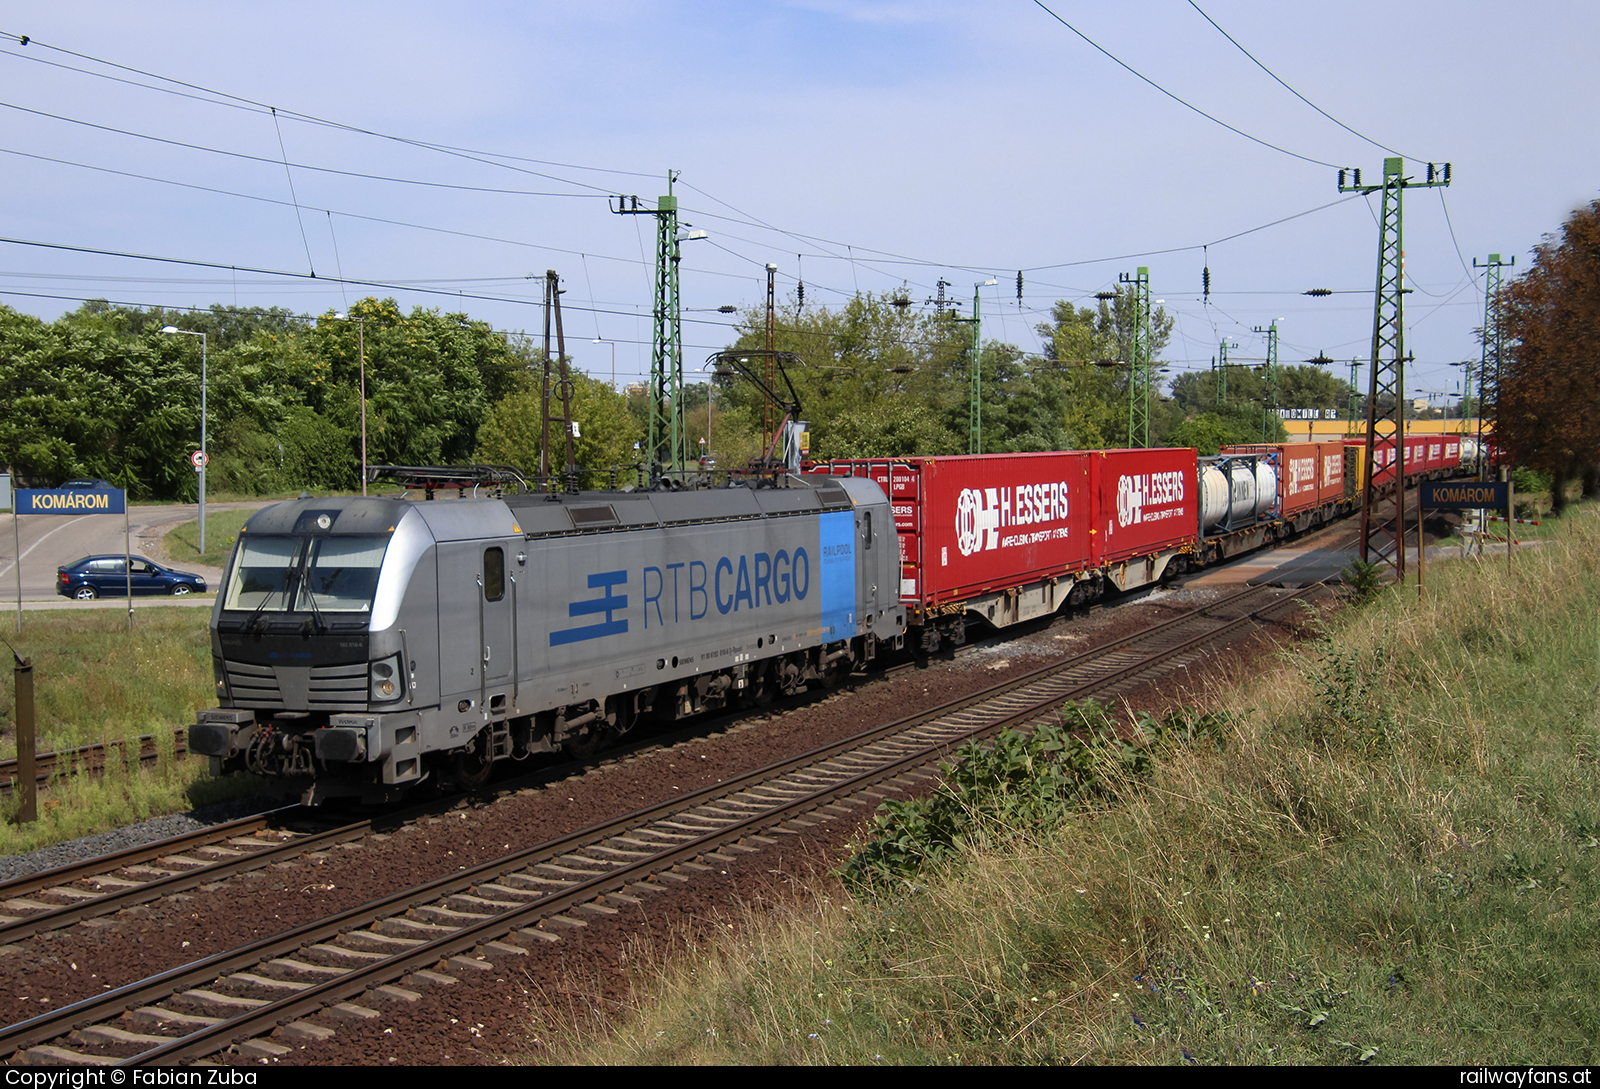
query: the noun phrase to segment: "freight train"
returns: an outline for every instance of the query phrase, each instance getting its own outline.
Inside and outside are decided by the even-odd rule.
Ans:
[[[1367,473],[1364,439],[1225,447],[1219,455],[1197,457],[1195,450],[1165,448],[833,461],[814,468],[829,475],[871,479],[890,497],[901,558],[901,595],[914,645],[925,653],[964,642],[969,626],[1003,628],[1095,601],[1112,592],[1134,590],[1298,535],[1357,509]],[[1459,437],[1406,436],[1401,468],[1407,483],[1453,475],[1461,465]],[[1392,489],[1396,472],[1395,441],[1376,444],[1377,486]]]
[[[1209,459],[1180,448],[831,462],[802,474],[699,489],[552,493],[425,502],[386,498],[304,499],[264,508],[239,533],[213,612],[210,632],[218,707],[203,711],[189,731],[189,751],[211,757],[214,772],[246,770],[263,776],[274,791],[310,804],[342,797],[385,802],[423,784],[469,789],[486,781],[496,763],[561,750],[585,756],[647,717],[662,721],[835,683],[890,648],[929,652],[964,641],[971,623],[1003,628],[1258,547],[1351,509],[1363,460],[1342,443],[1240,448]],[[1451,453],[1413,455],[1407,440],[1406,475],[1447,471]],[[1379,448],[1380,472],[1394,473],[1392,452]]]

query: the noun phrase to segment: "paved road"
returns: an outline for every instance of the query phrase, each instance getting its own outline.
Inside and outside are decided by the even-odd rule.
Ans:
[[[68,600],[54,593],[58,566],[88,555],[123,553],[126,523],[122,515],[16,515],[4,513],[0,515],[0,602],[9,602],[14,610],[18,595],[17,554],[21,552],[20,585],[24,608],[31,602],[57,607],[67,606]],[[161,538],[175,526],[198,517],[195,504],[128,507],[126,546],[131,552],[164,563],[169,562],[160,548]],[[220,510],[259,508],[268,505],[269,500],[232,503],[207,503],[208,517]],[[221,569],[189,564],[180,567],[203,576],[214,590],[223,575]],[[111,601],[101,604],[125,609],[127,603]],[[209,605],[209,595],[193,604]],[[76,607],[89,607],[84,603],[71,603]]]

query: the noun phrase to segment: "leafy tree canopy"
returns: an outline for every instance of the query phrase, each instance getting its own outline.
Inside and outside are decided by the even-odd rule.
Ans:
[[[1500,298],[1501,318],[1511,346],[1493,395],[1496,442],[1515,464],[1550,472],[1557,483],[1551,492],[1558,511],[1563,498],[1561,482],[1580,475],[1591,483],[1600,464],[1600,379],[1595,365],[1600,356],[1600,200],[1575,212],[1563,227],[1559,239],[1550,236],[1535,250],[1532,268],[1504,288]]]
[[[634,483],[639,456],[635,446],[644,433],[628,409],[625,397],[612,391],[609,384],[576,372],[572,377],[572,413],[580,432],[573,445],[582,487],[608,487]],[[539,474],[543,432],[540,381],[530,378],[490,410],[478,436],[475,460],[482,464],[513,465],[531,480]],[[559,478],[568,461],[559,399],[552,402],[550,473]]]

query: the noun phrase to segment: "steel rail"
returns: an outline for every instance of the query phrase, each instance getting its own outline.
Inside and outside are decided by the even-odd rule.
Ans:
[[[209,862],[134,885],[113,890],[0,925],[0,944],[6,944],[213,882],[368,835],[373,822],[366,819],[316,833],[304,834],[278,844],[263,844],[261,849],[239,858]],[[121,853],[154,861],[180,853],[172,849],[173,840],[167,840]],[[195,838],[188,849],[224,842],[236,842],[241,836],[211,829],[192,834]],[[49,893],[66,885],[61,878],[47,884],[39,884],[46,877],[72,870],[73,866],[32,876],[35,892]],[[124,861],[113,867],[96,869],[84,879],[105,875],[139,862]],[[267,822],[253,818],[237,823],[256,824],[259,831]]]

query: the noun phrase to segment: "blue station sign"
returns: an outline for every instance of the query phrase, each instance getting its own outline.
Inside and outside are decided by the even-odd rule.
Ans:
[[[1451,481],[1422,482],[1420,504],[1421,508],[1446,509],[1503,509],[1509,505],[1509,484],[1501,482]]]
[[[48,490],[18,489],[15,493],[17,514],[48,514],[61,515],[126,513],[124,489],[90,490],[78,489]]]

